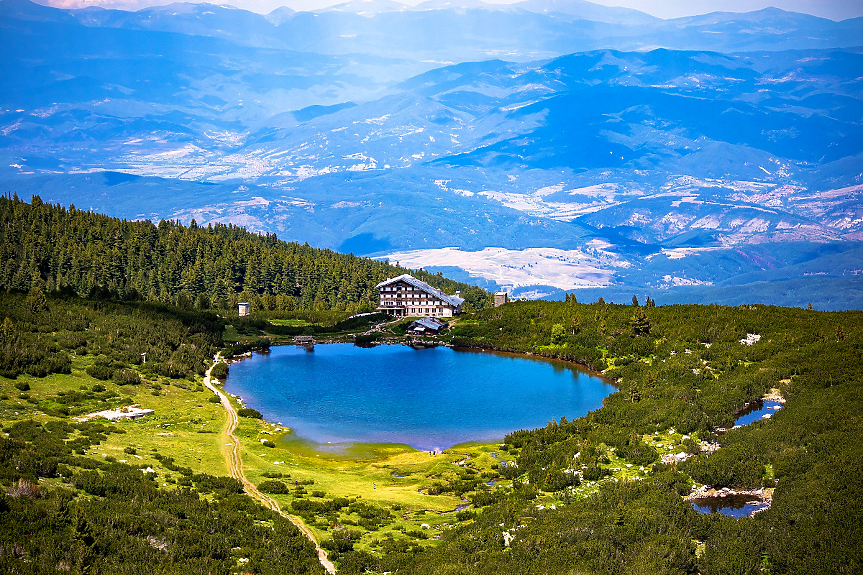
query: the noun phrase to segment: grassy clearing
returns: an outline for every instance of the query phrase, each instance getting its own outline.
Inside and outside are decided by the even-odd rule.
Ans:
[[[312,324],[307,321],[303,319],[269,319],[268,321],[273,324],[277,325],[293,327],[304,327]]]
[[[496,445],[464,444],[435,455],[402,445],[382,444],[362,444],[328,452],[301,440],[285,427],[258,419],[242,418],[235,434],[241,441],[244,473],[256,486],[281,474],[280,480],[291,487],[291,493],[272,495],[287,513],[292,513],[292,502],[302,499],[318,502],[339,498],[369,503],[388,516],[381,524],[370,527],[359,513],[344,509],[337,513],[305,520],[320,541],[331,537],[336,525],[365,532],[356,549],[375,550],[386,540],[407,540],[429,546],[440,531],[457,523],[455,510],[468,502],[452,493],[428,495],[429,488],[435,483],[455,480],[467,464],[478,473],[490,473],[499,460],[493,455]],[[157,471],[160,483],[165,487],[176,485],[183,475],[166,467],[155,455],[173,459],[173,465],[192,469],[196,473],[227,475],[225,427],[228,419],[221,405],[209,401],[211,394],[197,381],[159,379],[126,386],[96,379],[85,373],[93,357],[73,357],[72,373],[39,378],[23,375],[16,380],[0,378],[0,412],[5,423],[30,417],[42,421],[62,417],[71,418],[110,408],[137,404],[156,413],[139,420],[123,420],[110,423],[126,433],[109,435],[107,439],[87,450],[89,456],[149,466]],[[70,415],[58,415],[56,398],[68,396],[76,399],[65,405]],[[241,399],[228,396],[236,408],[243,407]],[[298,485],[303,485],[306,493],[295,493]],[[271,441],[276,447],[264,446],[262,440]],[[23,392],[17,386],[30,388]]]
[[[131,463],[147,463],[157,470],[161,465],[152,457],[154,453],[175,459],[176,464],[201,472],[222,475],[227,471],[218,447],[220,433],[225,421],[224,410],[218,405],[207,402],[208,392],[196,391],[199,387],[193,382],[163,378],[147,384],[121,386],[109,381],[101,381],[93,378],[84,371],[93,358],[75,357],[71,374],[56,374],[43,378],[21,375],[15,381],[0,377],[0,397],[9,396],[1,403],[3,420],[7,421],[32,417],[40,421],[57,418],[40,409],[46,406],[50,408],[59,404],[50,400],[64,393],[78,392],[86,396],[67,406],[73,414],[69,418],[110,408],[135,404],[155,411],[154,415],[138,420],[122,420],[110,424],[124,430],[125,434],[111,434],[106,441],[88,450],[88,455],[114,458]],[[28,384],[31,389],[26,393],[32,402],[14,399],[19,392],[15,385]],[[165,482],[173,481],[178,474],[165,470]],[[89,399],[86,395],[102,396],[117,394],[107,399]],[[91,390],[105,387],[105,393],[93,394]]]
[[[230,342],[241,341],[242,337],[237,330],[233,325],[227,324],[222,337],[224,342]]]
[[[464,479],[466,472],[482,478],[491,491],[512,486],[512,482],[497,475],[501,461],[512,462],[517,454],[499,450],[499,445],[467,443],[435,455],[402,445],[360,444],[344,449],[328,449],[300,440],[292,431],[275,423],[252,418],[241,418],[235,434],[241,441],[244,474],[256,485],[276,479],[289,486],[289,494],[271,494],[285,512],[297,515],[293,503],[302,500],[321,504],[340,498],[369,504],[387,517],[375,525],[352,507],[303,517],[319,541],[329,540],[338,526],[362,532],[355,549],[375,552],[398,540],[421,546],[433,545],[445,530],[459,523],[457,511],[470,507],[470,494],[459,495],[449,492],[433,495],[435,486]],[[0,406],[5,420],[32,417],[43,420],[53,417],[39,408],[57,408],[49,399],[78,391],[78,402],[70,406],[72,416],[135,403],[156,413],[140,420],[119,421],[112,424],[126,433],[109,435],[107,440],[89,450],[89,455],[150,466],[158,472],[161,485],[170,487],[183,477],[156,459],[156,455],[172,459],[175,466],[191,468],[195,473],[227,475],[225,426],[228,420],[222,406],[208,401],[211,394],[196,381],[162,379],[126,386],[94,379],[85,372],[94,358],[74,357],[72,374],[36,378],[23,375],[16,380],[0,379]],[[641,480],[650,469],[631,465],[606,448],[608,476],[596,481],[584,481],[564,499],[582,499],[596,492],[602,483]],[[663,454],[681,452],[685,437],[669,429],[666,433],[642,436],[642,440]],[[535,504],[550,507],[567,503],[559,494],[540,494]],[[244,407],[240,398],[228,396],[237,409]],[[24,393],[14,386],[25,384],[31,388]],[[91,390],[103,388],[104,392],[94,395]]]
[[[293,502],[299,499],[322,500],[311,495],[320,491],[328,499],[343,497],[370,502],[392,513],[392,520],[382,527],[365,534],[357,548],[374,548],[376,540],[388,537],[405,537],[405,531],[420,529],[424,523],[430,536],[434,537],[434,531],[455,523],[454,511],[466,502],[453,494],[430,495],[425,493],[434,480],[455,476],[460,469],[455,463],[469,457],[477,468],[489,471],[496,460],[488,454],[495,446],[480,445],[462,446],[437,455],[414,450],[404,445],[359,445],[340,452],[316,451],[313,446],[298,439],[284,427],[257,419],[242,418],[235,434],[241,439],[245,474],[256,486],[280,473],[278,479],[293,488],[305,484],[306,493],[301,496],[277,494],[272,495],[287,512],[291,512]],[[350,526],[360,521],[360,517],[347,513],[342,513],[324,522],[306,522],[320,540],[329,537],[333,525]],[[266,447],[261,442],[262,438],[274,442],[275,448]]]

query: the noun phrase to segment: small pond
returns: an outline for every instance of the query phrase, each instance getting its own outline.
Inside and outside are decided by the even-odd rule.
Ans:
[[[717,496],[713,497],[694,499],[692,501],[693,507],[702,514],[719,513],[732,517],[737,518],[747,517],[758,511],[769,508],[769,506],[766,502],[756,496],[748,495],[729,495],[724,497]]]
[[[562,416],[572,420],[602,406],[602,400],[616,389],[606,381],[566,363],[502,354],[455,350],[444,347],[417,349],[393,344],[364,349],[350,344],[327,344],[308,349],[284,345],[231,365],[224,390],[243,398],[247,406],[259,410],[266,419],[294,429],[296,436],[324,447],[329,445],[344,446],[360,443],[397,443],[428,451],[441,450],[466,441],[497,441],[514,430],[541,427]]]
[[[737,426],[744,426],[764,418],[765,415],[772,415],[783,406],[780,402],[771,400],[758,400],[749,405],[746,409],[739,413],[734,425]]]

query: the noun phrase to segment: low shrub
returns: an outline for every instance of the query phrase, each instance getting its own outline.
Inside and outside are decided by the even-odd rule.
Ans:
[[[213,378],[222,379],[226,378],[229,372],[229,368],[227,364],[223,361],[216,364],[212,369],[210,373]]]
[[[268,480],[260,483],[258,486],[258,490],[264,493],[275,494],[289,494],[289,488],[286,484],[281,481],[275,480]]]

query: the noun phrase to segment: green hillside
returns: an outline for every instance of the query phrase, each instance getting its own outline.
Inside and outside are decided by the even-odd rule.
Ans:
[[[158,302],[199,309],[235,309],[238,301],[250,301],[255,311],[325,310],[367,311],[375,307],[379,295],[373,286],[387,278],[407,272],[450,294],[460,289],[468,305],[479,310],[488,304],[488,294],[483,290],[419,270],[414,271],[373,260],[281,241],[274,235],[258,235],[232,225],[198,226],[193,222],[188,227],[176,222],[129,221],[44,203],[35,195],[29,205],[15,197],[0,198],[0,285],[26,293],[32,286],[48,291],[71,291],[82,296]]]
[[[523,302],[475,314],[453,329],[455,344],[557,357],[590,364],[616,379],[620,391],[607,398],[603,408],[571,422],[561,419],[541,429],[510,433],[500,450],[516,457],[517,467],[503,470],[515,485],[513,491],[478,490],[472,500],[481,513],[469,522],[445,534],[442,545],[415,555],[391,554],[381,563],[385,570],[402,573],[697,573],[708,574],[773,573],[853,573],[863,568],[863,507],[857,494],[863,485],[863,419],[863,312],[830,313],[769,306],[683,306],[649,307],[577,303],[570,302]],[[700,515],[683,498],[695,484],[742,489],[774,488],[771,507],[751,518],[734,519],[720,515]],[[773,388],[788,401],[772,418],[717,434],[718,429],[732,427],[737,412]],[[683,463],[661,464],[658,456],[681,451],[696,455]],[[699,441],[716,441],[721,448],[711,454],[700,452]],[[626,481],[615,468],[638,470]],[[761,338],[747,346],[748,334]],[[505,546],[503,532],[514,538]],[[569,472],[581,468],[580,480]]]
[[[362,455],[334,457],[282,439],[291,435],[279,426],[245,416],[238,429],[249,478],[309,526],[343,573],[455,574],[634,573],[704,574],[855,573],[863,569],[863,445],[863,311],[831,312],[757,305],[726,306],[578,303],[571,298],[564,302],[516,302],[464,314],[437,338],[439,343],[563,359],[601,371],[619,387],[601,408],[573,421],[560,418],[537,430],[513,430],[501,445],[458,446],[439,456],[388,446],[364,446]],[[308,274],[319,265],[347,278],[366,269],[388,276],[402,271],[381,263],[281,242],[228,227],[210,229],[123,221],[69,209],[5,199],[0,319],[0,571],[14,573],[122,573],[150,569],[160,573],[320,573],[311,544],[283,518],[256,505],[225,472],[224,411],[199,378],[215,352],[245,351],[224,346],[226,323],[250,335],[365,331],[351,322],[320,326],[339,315],[327,310],[322,276],[288,295],[263,282],[251,293],[247,266],[233,296],[289,298],[296,316],[276,326],[259,317],[244,323],[214,313],[230,302],[205,290],[192,292],[181,281],[169,292],[162,258],[188,253],[190,266],[220,261],[233,270],[224,254],[239,251],[271,260],[281,273]],[[766,510],[742,519],[697,512],[686,496],[705,488],[757,491],[771,503]],[[141,421],[106,424],[76,419],[84,414],[134,404],[151,406],[157,413]],[[786,401],[771,417],[734,429],[739,411],[769,393]],[[376,333],[383,342],[405,343],[404,328],[394,323]],[[359,296],[352,302],[359,310],[371,302]],[[458,286],[431,276],[448,291]],[[123,264],[109,274],[113,258]]]

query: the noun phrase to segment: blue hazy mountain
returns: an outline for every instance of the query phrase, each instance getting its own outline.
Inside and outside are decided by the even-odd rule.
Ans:
[[[665,21],[634,10],[607,7],[579,0],[529,0],[510,5],[441,2],[409,7],[393,1],[349,2],[315,12],[296,12],[282,7],[266,16],[221,5],[177,3],[130,12],[92,7],[69,12],[79,22],[87,26],[170,32],[222,38],[241,45],[338,55],[353,54],[445,61],[483,60],[493,56],[522,61],[593,49],[641,50],[659,47],[690,50],[745,51],[858,46],[863,38],[863,19],[852,19],[841,22],[773,9],[743,14],[723,13]]]
[[[509,7],[439,1],[410,8],[389,2],[354,2],[315,13],[279,9],[267,17],[223,6],[178,4],[132,12],[94,8],[66,12],[20,0],[0,0],[0,174],[5,190],[125,217],[234,222],[288,239],[364,254],[394,255],[493,287],[500,285],[537,296],[567,289],[567,274],[628,301],[634,288],[695,300],[712,297],[735,302],[734,290],[767,295],[775,283],[777,303],[814,302],[825,307],[859,307],[863,229],[863,50],[859,49],[863,19],[833,21],[771,9],[745,14],[715,14],[669,21],[574,0],[530,0]],[[499,274],[482,272],[487,247],[510,250],[511,267]],[[442,261],[435,249],[460,247],[459,261]],[[538,262],[517,259],[531,250],[551,250]],[[833,300],[818,287],[830,279]]]
[[[627,26],[648,25],[656,25],[660,19],[636,10],[620,7],[609,7],[582,0],[524,0],[510,5],[514,8],[541,14],[557,14],[571,16],[586,20]]]

